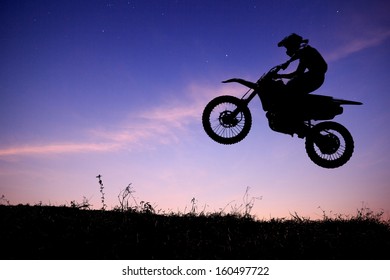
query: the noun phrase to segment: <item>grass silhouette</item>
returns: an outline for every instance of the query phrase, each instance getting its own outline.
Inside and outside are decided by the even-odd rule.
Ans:
[[[148,202],[136,200],[134,196],[135,191],[131,183],[118,194],[119,205],[110,210],[106,209],[103,183],[99,174],[98,178],[102,205],[100,209],[94,210],[85,196],[82,202],[71,201],[70,206],[31,205],[13,205],[2,195],[0,201],[0,238],[1,242],[0,259],[6,260],[33,259],[93,259],[238,259],[290,259],[339,260],[344,259],[361,260],[390,259],[390,222],[382,219],[383,212],[375,213],[363,205],[354,216],[349,217],[340,214],[329,216],[324,210],[322,220],[311,220],[294,213],[290,218],[259,220],[250,213],[256,200],[262,197],[250,197],[248,187],[243,197],[243,203],[237,206],[230,203],[221,211],[213,213],[205,213],[205,209],[198,211],[197,199],[192,198],[189,213],[160,213]],[[231,212],[226,214],[226,207],[231,205]]]
[[[154,212],[129,209],[125,211],[113,210],[88,210],[84,208],[58,206],[0,205],[0,238],[2,245],[0,252],[0,259],[322,259],[390,259],[390,231],[389,224],[380,220],[377,216],[364,212],[350,218],[326,218],[316,221],[300,217],[296,214],[290,219],[272,219],[268,221],[260,221],[246,215],[216,213],[212,214],[198,214],[194,213],[182,214],[155,214]]]

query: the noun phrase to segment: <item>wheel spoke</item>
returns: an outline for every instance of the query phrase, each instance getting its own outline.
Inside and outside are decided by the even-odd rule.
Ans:
[[[249,109],[246,107],[236,115],[236,111],[241,101],[240,99],[232,96],[222,96],[216,98],[209,103],[204,110],[202,118],[204,127],[207,134],[216,141],[223,144],[232,144],[241,141],[249,132],[251,125],[251,117]]]
[[[225,103],[215,107],[215,108],[212,112],[211,116],[213,125],[212,126],[213,131],[218,135],[225,138],[231,138],[236,136],[241,133],[244,127],[245,123],[245,118],[241,113],[234,119],[238,121],[237,124],[228,123],[224,123],[224,121],[227,121],[229,117],[228,115],[237,108],[234,104],[229,104]]]

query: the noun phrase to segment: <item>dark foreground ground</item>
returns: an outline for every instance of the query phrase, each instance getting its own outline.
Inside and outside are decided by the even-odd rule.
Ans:
[[[66,207],[40,206],[8,206],[0,205],[0,259],[6,260],[23,259],[69,259],[73,260],[86,259],[255,259],[315,259],[319,260],[338,259],[367,260],[390,259],[390,232],[389,225],[375,219],[359,218],[313,221],[301,219],[261,221],[230,215],[157,215],[149,213],[88,210]]]

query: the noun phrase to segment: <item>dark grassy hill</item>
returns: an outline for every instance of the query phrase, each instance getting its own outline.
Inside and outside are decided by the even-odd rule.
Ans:
[[[150,213],[91,210],[84,210],[70,207],[36,206],[21,205],[17,206],[8,206],[0,205],[0,238],[1,242],[0,259],[210,259],[368,259],[390,259],[390,232],[389,225],[376,219],[358,217],[347,219],[326,219],[319,221],[312,221],[295,217],[290,220],[283,219],[266,221],[260,221],[235,215],[220,215],[216,214],[202,215],[159,215]]]

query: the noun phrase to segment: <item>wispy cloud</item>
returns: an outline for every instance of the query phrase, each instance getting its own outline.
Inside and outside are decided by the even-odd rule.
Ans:
[[[347,41],[341,42],[339,47],[326,55],[328,61],[336,61],[340,59],[363,50],[369,48],[380,45],[381,44],[390,37],[390,30],[384,30],[370,30],[365,32],[361,32],[359,36],[349,37]]]
[[[94,152],[102,152],[117,149],[118,147],[117,143],[60,143],[62,144],[30,145],[27,144],[23,146],[13,147],[2,149],[0,149],[0,156],[9,156],[26,155],[49,154],[75,153]]]
[[[221,90],[210,87],[204,87],[197,85],[190,85],[185,92],[189,93],[181,99],[177,99],[173,98],[165,103],[153,108],[145,108],[128,116],[123,122],[119,124],[113,129],[96,129],[91,132],[101,139],[112,141],[124,148],[138,147],[148,145],[152,142],[155,144],[168,144],[178,142],[182,133],[186,131],[192,123],[201,122],[201,116],[203,108],[210,99],[216,95],[221,94]]]
[[[123,121],[108,128],[95,128],[88,131],[90,141],[76,139],[72,142],[49,143],[38,145],[32,145],[28,143],[20,146],[4,148],[0,149],[0,157],[15,156],[38,155],[43,155],[71,153],[84,153],[109,152],[124,149],[130,150],[136,148],[141,148],[145,146],[173,143],[179,141],[181,133],[187,130],[190,125],[197,121],[200,122],[202,110],[206,103],[213,95],[220,94],[215,88],[192,85],[187,89],[188,95],[182,98],[172,99],[171,101],[153,108],[143,108],[125,117]]]

